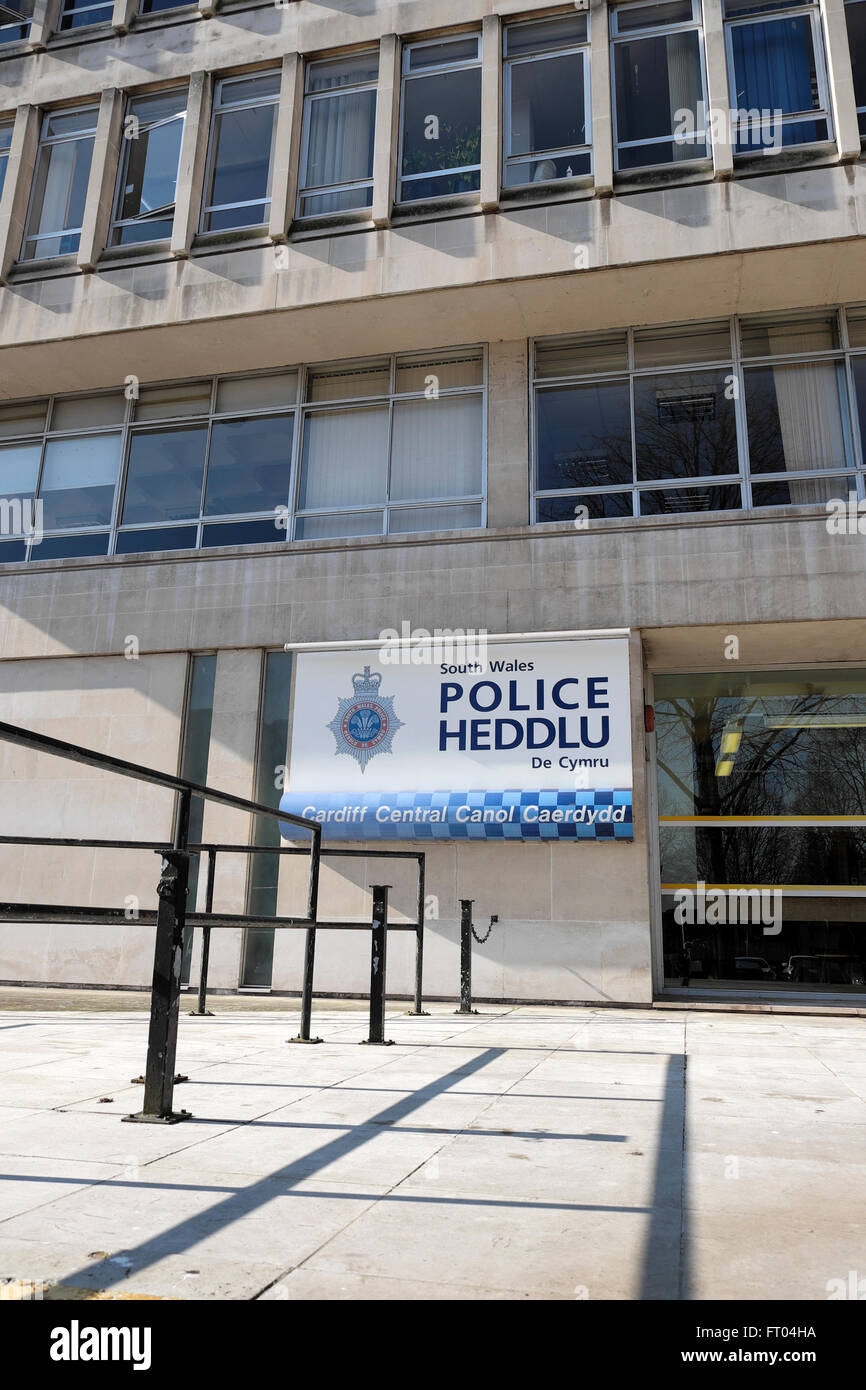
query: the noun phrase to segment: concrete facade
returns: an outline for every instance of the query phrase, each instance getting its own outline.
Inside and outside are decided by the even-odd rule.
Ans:
[[[531,340],[540,337],[859,305],[866,297],[866,185],[842,1],[819,5],[832,100],[832,139],[821,146],[735,161],[730,140],[686,170],[615,173],[607,4],[589,4],[594,177],[563,189],[501,189],[502,23],[565,12],[564,6],[477,0],[354,4],[202,5],[142,18],[118,0],[111,26],[56,35],[43,5],[27,40],[0,48],[0,119],[15,120],[0,208],[0,402],[119,388],[131,374],[142,384],[482,343],[486,352],[486,527],[457,531],[0,564],[0,718],[166,770],[179,771],[190,656],[217,653],[207,782],[253,797],[264,654],[290,643],[368,640],[404,621],[427,628],[475,628],[501,633],[630,628],[636,838],[629,844],[434,845],[428,852],[427,888],[440,902],[427,934],[426,988],[435,997],[455,994],[459,898],[474,897],[479,918],[498,912],[501,926],[476,954],[475,991],[485,998],[647,1004],[662,987],[651,781],[643,719],[655,672],[723,669],[725,638],[739,636],[741,668],[866,665],[866,576],[862,535],[830,535],[823,504],[594,521],[586,528],[532,521],[533,432]],[[458,205],[403,209],[394,203],[402,43],[476,29],[482,36],[480,192]],[[380,45],[372,198],[368,214],[310,228],[295,221],[305,60]],[[247,237],[198,234],[215,78],[282,66],[268,229]],[[170,833],[171,799],[152,788],[117,787],[0,747],[2,833],[163,837]],[[125,96],[189,83],[189,97],[171,242],[154,250],[107,248]],[[79,251],[44,265],[19,260],[42,112],[91,101],[99,108]],[[99,928],[0,926],[0,981],[145,987],[150,982],[152,934],[131,922],[115,939]],[[129,896],[154,903],[155,861],[129,854],[100,870],[99,851],[28,851],[0,849],[0,898],[119,905]],[[332,933],[319,942],[316,987],[325,992],[362,993],[368,980],[367,943]],[[323,910],[343,916],[367,910],[375,862],[323,876]],[[710,108],[727,107],[724,27],[719,0],[704,0],[703,29]],[[231,991],[243,981],[241,933],[223,931],[212,945],[210,984]],[[301,933],[276,933],[272,988],[298,989],[302,955]],[[243,856],[224,857],[215,900],[227,912],[244,910],[247,866]],[[211,805],[204,838],[249,842],[247,818]],[[393,939],[388,988],[409,994],[413,962],[409,936]],[[279,911],[297,904],[297,874],[281,875]],[[411,911],[410,885],[395,878],[395,911]],[[139,657],[123,656],[131,636]]]

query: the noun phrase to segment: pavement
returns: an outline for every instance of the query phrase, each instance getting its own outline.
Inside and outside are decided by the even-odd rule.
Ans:
[[[575,1007],[482,1005],[477,1016],[455,1016],[450,1005],[432,1004],[429,1017],[408,1017],[403,1003],[388,1010],[389,1047],[359,1046],[367,1031],[364,1006],[323,1000],[313,1011],[320,1046],[288,1046],[299,1025],[293,1001],[211,999],[215,1017],[180,1020],[175,1104],[193,1115],[178,1125],[122,1125],[120,1116],[140,1108],[147,1033],[146,1000],[86,992],[4,990],[0,996],[0,1282],[0,1297],[71,1299],[325,1300],[813,1300],[866,1295],[866,1062],[862,1019]]]

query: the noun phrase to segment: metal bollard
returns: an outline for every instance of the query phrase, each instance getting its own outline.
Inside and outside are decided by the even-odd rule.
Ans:
[[[472,908],[474,900],[461,899],[460,967],[460,1006],[454,1013],[461,1014],[478,1014],[472,1007],[472,989],[471,980],[472,958]]]
[[[302,988],[301,1015],[299,1034],[286,1041],[293,1043],[317,1044],[322,1042],[322,1038],[310,1036],[316,937],[315,928],[307,928],[305,935],[305,947],[304,968]]]
[[[423,857],[419,857],[419,872],[417,914],[418,927],[416,933],[414,1008],[406,1012],[411,1016],[429,1016],[428,1011],[423,1010],[423,958],[424,936],[425,888],[425,862]]]
[[[392,1045],[392,1040],[386,1040],[384,1035],[385,1023],[386,991],[388,890],[390,885],[374,885],[371,940],[371,968],[369,1036],[364,1042],[368,1045]]]
[[[175,826],[174,848],[163,856],[162,871],[158,886],[158,905],[151,1009],[143,1107],[141,1112],[124,1117],[125,1122],[156,1123],[175,1123],[191,1117],[187,1111],[172,1112],[181,981],[182,959],[189,863],[187,848],[191,792],[182,791]]]

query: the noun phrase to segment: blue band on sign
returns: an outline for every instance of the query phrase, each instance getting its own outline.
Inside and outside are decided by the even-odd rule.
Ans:
[[[321,822],[325,841],[414,840],[633,840],[632,790],[614,788],[593,790],[555,791],[490,790],[405,792],[372,791],[358,794],[285,792],[279,810]],[[281,833],[285,839],[303,839],[305,832],[282,822]]]

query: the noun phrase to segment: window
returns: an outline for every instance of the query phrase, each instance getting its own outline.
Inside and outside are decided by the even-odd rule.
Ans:
[[[846,0],[845,10],[859,126],[861,136],[866,136],[866,0]]]
[[[2,196],[8,162],[8,157],[12,139],[13,129],[13,123],[0,122],[0,198]]]
[[[542,21],[505,26],[504,38],[504,186],[509,187],[583,176],[591,172],[591,115],[586,16],[575,14]]]
[[[701,0],[668,0],[664,3],[617,5],[611,12],[612,59],[616,168],[621,171],[674,164],[708,157],[706,117],[707,101],[701,37]]]
[[[190,9],[196,0],[141,0],[140,13],[143,15],[151,14],[173,9],[186,7]]]
[[[483,525],[483,358],[479,349],[463,353],[338,364],[309,371],[298,476],[296,538],[305,539],[473,527]]]
[[[173,224],[178,170],[186,106],[186,90],[180,90],[131,99],[127,110],[110,244],[116,247],[169,239]]]
[[[866,437],[866,349],[866,316],[850,315],[848,363],[842,345],[840,318],[834,311],[783,319],[762,318],[543,341],[535,345],[535,455],[536,520],[548,521],[705,512],[731,508],[820,504],[864,488],[854,415],[861,406],[861,437]]]
[[[378,55],[372,52],[345,59],[308,63],[306,71],[300,183],[297,215],[302,218],[362,209],[371,206]]]
[[[269,218],[274,139],[281,76],[278,71],[240,79],[223,80],[217,83],[210,136],[209,165],[201,227],[205,233],[267,224]]]
[[[47,115],[43,122],[21,259],[27,261],[74,254],[78,250],[94,141],[98,108],[92,107],[77,111],[62,111]]]
[[[202,548],[481,526],[483,522],[484,466],[484,356],[479,347],[264,373],[144,387],[129,401],[121,391],[0,405],[0,497],[17,497],[26,518],[38,502],[44,537],[36,538],[23,525],[9,542],[0,542],[0,560]],[[306,381],[303,404],[298,404],[300,378]]]
[[[726,39],[735,154],[752,153],[757,144],[765,154],[785,147],[825,141],[831,138],[828,95],[824,66],[820,13],[818,4],[798,4],[788,0],[725,0]]]
[[[66,31],[100,23],[110,23],[113,11],[113,3],[105,3],[105,0],[63,0],[58,23],[58,31]]]
[[[481,65],[480,36],[461,36],[453,39],[407,45],[403,53],[402,124],[399,201],[406,202],[477,192],[480,188]]]

